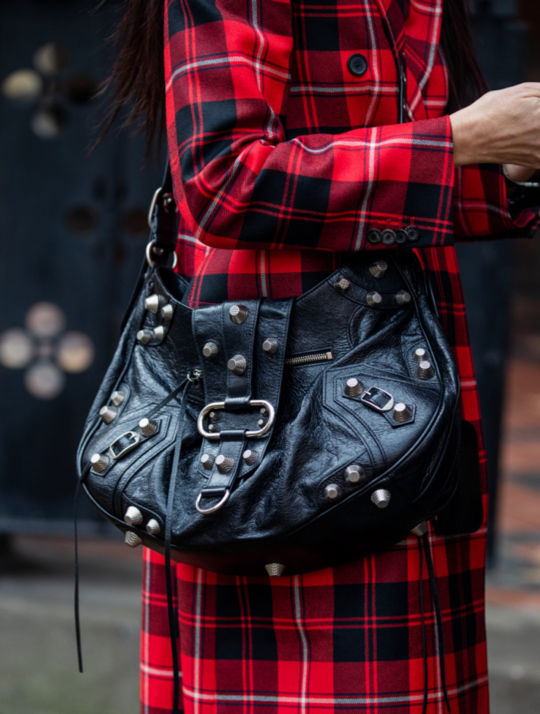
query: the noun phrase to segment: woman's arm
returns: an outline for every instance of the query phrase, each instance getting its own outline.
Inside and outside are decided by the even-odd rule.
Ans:
[[[211,0],[173,0],[168,6],[165,41],[167,121],[172,172],[182,215],[192,233],[203,243],[221,248],[290,248],[350,251],[381,247],[381,232],[386,229],[396,232],[408,226],[410,233],[399,232],[399,238],[421,246],[446,245],[453,241],[453,208],[454,168],[450,117],[368,128],[355,128],[338,134],[312,133],[287,139],[281,117],[285,115],[292,45],[290,0]]]

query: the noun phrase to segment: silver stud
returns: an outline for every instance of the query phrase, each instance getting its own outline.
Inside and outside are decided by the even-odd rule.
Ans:
[[[238,354],[228,360],[227,365],[228,369],[238,376],[244,374],[247,368],[247,362],[245,356]]]
[[[363,467],[357,464],[353,464],[348,466],[345,470],[345,478],[347,482],[352,483],[358,483],[366,478],[366,475]]]
[[[434,376],[434,370],[432,364],[427,360],[423,360],[418,363],[417,372],[418,377],[425,380],[430,379]]]
[[[393,415],[394,420],[398,422],[405,422],[409,420],[412,416],[412,410],[407,404],[400,402],[394,406]]]
[[[414,361],[419,362],[426,360],[428,356],[427,350],[422,347],[419,347],[414,351],[413,356]]]
[[[165,338],[166,334],[166,330],[164,326],[161,325],[155,328],[154,327],[153,334],[154,338],[160,342]]]
[[[162,319],[168,322],[172,320],[174,313],[174,309],[172,305],[171,304],[167,304],[162,307],[160,311],[160,316],[161,314]]]
[[[377,507],[381,509],[385,508],[389,505],[391,498],[391,493],[386,489],[378,489],[371,494],[371,500]]]
[[[159,523],[156,518],[150,518],[146,525],[146,531],[151,535],[155,536],[159,535],[161,531],[161,527]]]
[[[137,507],[133,506],[129,506],[124,514],[124,520],[128,525],[137,526],[141,524],[143,520],[143,515],[141,511]]]
[[[378,279],[382,277],[388,268],[388,263],[383,260],[378,260],[369,267],[369,271],[372,276]]]
[[[395,298],[396,301],[398,305],[403,305],[407,304],[411,301],[411,297],[410,293],[404,290],[401,290],[396,293]]]
[[[264,416],[268,415],[267,414],[267,409],[265,407],[261,407],[259,410],[259,413]]]
[[[102,473],[107,467],[109,463],[109,458],[107,455],[98,453],[93,453],[90,459],[91,466],[93,470],[98,473]]]
[[[230,318],[233,323],[237,324],[241,324],[247,319],[248,315],[248,308],[244,305],[238,304],[230,307],[229,312]]]
[[[382,301],[382,297],[380,293],[379,293],[375,291],[367,294],[366,299],[367,304],[371,307],[381,305]]]
[[[217,468],[220,473],[227,473],[231,471],[234,465],[234,461],[231,457],[227,457],[221,454],[216,457],[215,462]]]
[[[251,465],[257,460],[258,456],[257,452],[253,450],[249,449],[248,449],[243,452],[242,457],[246,464]]]
[[[125,544],[131,547],[136,547],[138,546],[143,542],[139,535],[131,531],[126,531],[124,539]]]
[[[356,378],[352,377],[352,378],[347,379],[344,392],[347,396],[354,397],[361,395],[364,390],[363,384]]]
[[[117,390],[112,393],[111,397],[111,401],[114,405],[118,407],[119,406],[124,402],[125,398],[125,394],[122,392]]]
[[[264,351],[270,354],[273,354],[277,352],[279,345],[278,340],[275,338],[269,337],[271,338],[266,338],[263,342],[262,347]]]
[[[342,293],[346,292],[350,287],[350,282],[347,278],[342,277],[334,283],[333,286],[335,289]]]
[[[270,577],[278,577],[284,574],[285,569],[285,565],[280,563],[269,563],[265,565],[265,569],[267,573]]]
[[[202,465],[205,469],[209,470],[213,467],[214,459],[212,455],[206,453],[201,456],[200,461]]]
[[[218,415],[217,412],[213,411],[211,411],[208,413],[208,417],[211,421],[215,421],[218,419]]]
[[[117,409],[111,406],[107,405],[100,408],[99,414],[105,424],[110,424],[115,418],[117,414]]]
[[[263,427],[266,423],[266,421],[262,418],[258,419],[258,423],[257,421],[259,427]]]
[[[149,330],[143,329],[137,332],[136,338],[139,343],[145,345],[149,343],[153,336],[153,332]]]
[[[165,301],[165,299],[162,295],[152,294],[145,299],[144,305],[146,310],[155,314],[156,314]]]
[[[337,484],[328,484],[325,488],[325,497],[329,500],[335,500],[340,494],[340,490]]]
[[[209,341],[204,344],[202,350],[203,356],[207,358],[211,358],[217,354],[219,350],[218,346],[214,341]]]
[[[411,529],[411,533],[417,536],[422,536],[426,534],[427,532],[427,526],[425,522],[426,521],[422,521],[413,528]]]
[[[215,432],[217,427],[216,426],[214,423],[210,423],[207,428],[208,428],[208,431],[213,432]]]
[[[144,436],[149,437],[156,433],[158,428],[157,423],[147,418],[144,418],[139,421],[139,428],[141,432]]]

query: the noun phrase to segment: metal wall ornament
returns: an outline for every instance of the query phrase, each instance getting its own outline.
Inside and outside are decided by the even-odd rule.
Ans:
[[[94,361],[94,345],[89,336],[79,331],[65,331],[66,321],[65,314],[59,306],[53,303],[43,301],[35,304],[27,311],[24,328],[17,327],[8,329],[0,334],[0,365],[7,369],[24,370],[24,386],[31,395],[38,399],[53,399],[61,393],[66,383],[66,374],[76,374],[86,371]]]

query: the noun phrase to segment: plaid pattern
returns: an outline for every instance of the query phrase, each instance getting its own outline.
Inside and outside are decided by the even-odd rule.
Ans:
[[[298,296],[338,266],[351,251],[382,247],[369,242],[370,230],[416,226],[420,237],[414,246],[421,249],[432,272],[444,326],[453,347],[462,378],[463,416],[480,430],[478,403],[457,263],[452,241],[507,234],[526,235],[534,230],[536,213],[529,209],[511,217],[500,169],[494,166],[454,169],[449,119],[442,115],[447,95],[447,77],[438,46],[443,0],[365,0],[322,3],[314,0],[168,0],[165,15],[165,67],[168,137],[174,186],[180,210],[178,257],[182,273],[196,277],[188,300],[193,307],[227,299]],[[424,596],[430,714],[444,711],[437,637],[426,569],[422,569],[417,541],[412,536],[385,553],[310,574],[274,579],[218,575],[182,564],[176,567],[184,712],[191,714],[328,713],[421,714],[424,686],[420,587]],[[488,714],[484,614],[485,523],[476,533],[446,539],[429,533],[442,609],[447,682],[453,714]],[[141,713],[165,714],[171,711],[172,677],[162,556],[145,550],[141,652]],[[398,125],[398,65],[406,70],[407,125]],[[349,60],[356,53],[368,60],[363,75],[351,73]],[[485,487],[485,453],[481,449],[480,459]]]

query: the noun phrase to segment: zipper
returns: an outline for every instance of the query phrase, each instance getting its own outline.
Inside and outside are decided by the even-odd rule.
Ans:
[[[285,364],[293,366],[329,361],[333,359],[333,353],[329,350],[323,352],[306,354],[290,357],[285,359]]]

